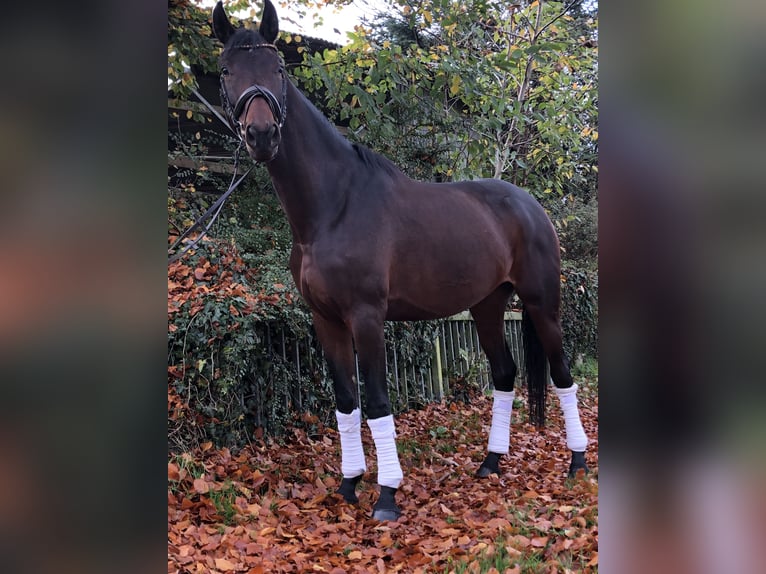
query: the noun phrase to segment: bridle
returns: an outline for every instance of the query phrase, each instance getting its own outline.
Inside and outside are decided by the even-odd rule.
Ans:
[[[284,64],[282,64],[280,70],[282,77],[281,103],[270,90],[257,84],[250,85],[241,95],[232,107],[225,85],[224,74],[220,74],[220,95],[223,108],[227,116],[230,126],[242,141],[242,125],[239,119],[255,98],[260,97],[265,99],[279,128],[282,128],[286,119],[287,109],[287,81],[284,71]],[[257,44],[243,44],[235,48],[251,51],[260,48],[266,48],[274,50],[279,55],[277,47],[269,43],[261,43]]]

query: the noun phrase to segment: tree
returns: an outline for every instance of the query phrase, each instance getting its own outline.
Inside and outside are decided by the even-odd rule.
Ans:
[[[348,122],[352,136],[397,159],[416,176],[430,170],[434,179],[503,178],[527,188],[537,196],[592,193],[585,188],[593,186],[597,148],[596,47],[582,31],[595,35],[596,19],[578,2],[535,1],[522,4],[496,0],[432,0],[425,2],[392,0],[392,10],[357,30],[349,45],[307,58],[307,66],[297,72],[309,90],[324,94],[329,106],[338,110],[336,120]],[[578,6],[577,18],[568,13]]]
[[[168,83],[179,98],[188,98],[191,94],[191,89],[196,87],[196,80],[190,66],[195,66],[202,71],[211,72],[216,70],[216,60],[219,50],[218,43],[211,36],[209,20],[210,16],[209,11],[202,9],[189,0],[170,0],[168,10]]]

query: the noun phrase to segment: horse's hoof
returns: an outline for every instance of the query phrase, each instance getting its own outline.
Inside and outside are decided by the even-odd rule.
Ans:
[[[481,465],[483,466],[480,466],[476,473],[476,476],[480,478],[486,478],[490,476],[492,474],[499,474],[498,470],[493,470],[487,467],[488,466]]]
[[[585,452],[572,451],[572,457],[570,465],[568,472],[568,478],[576,478],[579,470],[583,470],[585,475],[589,474],[589,470],[585,461]]]
[[[500,454],[490,452],[477,471],[476,476],[480,478],[484,478],[488,477],[492,474],[500,474],[499,465]]]
[[[379,521],[395,521],[401,516],[401,512],[395,501],[395,496],[397,489],[390,487],[381,485],[380,490],[380,496],[373,509],[372,518]]]
[[[401,512],[397,509],[376,509],[373,511],[372,518],[375,520],[383,522],[384,521],[396,521],[401,516]]]
[[[359,475],[352,478],[343,478],[340,486],[336,492],[341,495],[346,502],[350,504],[358,504],[359,502],[358,498],[355,492],[356,487],[363,475]]]
[[[568,478],[577,478],[578,471],[582,470],[584,475],[587,476],[589,473],[589,468],[586,466],[576,466],[570,465],[568,473]]]

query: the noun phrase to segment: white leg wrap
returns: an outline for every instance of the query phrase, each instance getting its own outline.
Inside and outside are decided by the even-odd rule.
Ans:
[[[345,478],[353,478],[367,471],[361,437],[361,412],[358,408],[353,410],[350,414],[346,414],[336,411],[336,415],[341,443],[341,463],[342,473]]]
[[[488,451],[499,454],[507,454],[509,451],[510,435],[510,427],[513,403],[515,394],[513,390],[509,392],[494,390],[493,399],[492,420],[488,444]]]
[[[567,445],[570,450],[580,452],[585,451],[588,441],[586,436],[579,416],[576,393],[579,386],[575,383],[571,387],[564,389],[560,389],[554,385],[554,392],[558,396],[564,417],[567,440]]]
[[[378,485],[387,486],[393,488],[398,488],[403,478],[403,474],[397,453],[395,440],[396,436],[393,415],[390,415],[375,419],[368,419],[368,424],[376,447],[378,468]]]

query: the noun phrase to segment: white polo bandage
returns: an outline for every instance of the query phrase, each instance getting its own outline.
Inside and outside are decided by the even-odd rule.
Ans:
[[[367,471],[361,437],[361,410],[358,408],[353,410],[350,414],[346,414],[336,411],[336,415],[341,443],[341,465],[342,473],[345,478],[353,478],[362,474]]]
[[[493,395],[492,421],[489,436],[488,447],[488,451],[499,454],[507,454],[509,451],[510,437],[510,427],[513,403],[515,395],[514,391],[504,391],[494,390]]]
[[[398,488],[403,478],[403,474],[397,453],[395,440],[396,436],[393,415],[389,415],[375,419],[368,419],[367,423],[371,431],[376,448],[378,469],[378,484],[396,489]]]
[[[579,386],[575,383],[571,387],[564,389],[560,389],[554,385],[554,392],[558,396],[564,418],[567,441],[568,448],[573,451],[582,452],[586,449],[588,442],[579,414],[576,393]]]

